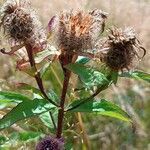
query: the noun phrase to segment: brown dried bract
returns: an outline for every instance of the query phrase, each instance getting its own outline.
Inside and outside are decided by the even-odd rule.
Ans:
[[[64,51],[69,53],[76,52],[76,53],[79,52],[85,51],[90,49],[91,50],[95,47],[98,37],[100,34],[104,29],[105,19],[107,18],[105,13],[100,10],[95,10],[93,11],[88,13],[81,11],[72,11],[64,13],[61,14],[58,18],[58,26],[56,30],[56,37],[58,46],[61,51],[64,52]]]
[[[117,71],[125,69],[129,69],[132,64],[135,57],[136,57],[139,59],[143,58],[145,56],[146,52],[146,51],[140,44],[136,37],[134,32],[132,28],[127,28],[124,30],[116,28],[112,28],[114,29],[110,29],[110,32],[106,41],[105,40],[105,45],[107,45],[108,49],[107,53],[105,54],[104,55],[103,61],[113,70]],[[144,53],[143,56],[140,56],[140,50],[143,50]]]
[[[34,23],[33,25],[33,20],[30,15],[31,14],[29,14],[22,9],[21,8],[17,8],[14,12],[4,19],[4,28],[8,33],[9,36],[17,41],[27,41],[25,40],[31,38],[34,33],[33,34]]]
[[[3,5],[1,9],[2,16],[1,21],[1,27],[3,27],[4,31],[4,32],[7,36],[9,40],[14,41],[21,44],[24,43],[28,43],[35,47],[41,46],[44,41],[46,41],[46,35],[44,30],[43,29],[41,24],[38,19],[37,15],[36,15],[34,10],[30,7],[30,5],[27,0],[18,0],[20,1],[14,0],[7,0]]]

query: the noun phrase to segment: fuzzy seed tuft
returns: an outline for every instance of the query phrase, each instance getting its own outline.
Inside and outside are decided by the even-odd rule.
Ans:
[[[19,0],[19,4],[17,0],[11,0],[13,1],[7,0],[3,5],[1,9],[1,26],[2,28],[3,26],[4,32],[7,36],[9,40],[9,41],[13,41],[16,43],[27,43],[31,45],[32,45],[33,49],[35,47],[41,47],[38,49],[42,48],[42,42],[43,44],[46,40],[46,35],[38,18],[35,12],[31,7],[29,2],[26,0]]]
[[[124,30],[116,28],[112,28],[114,29],[110,29],[108,37],[106,41],[105,42],[108,48],[108,50],[106,54],[104,54],[104,56],[103,60],[107,65],[108,66],[113,70],[117,71],[125,69],[129,69],[131,66],[135,57],[142,58],[146,54],[146,50],[141,46],[135,35],[135,33],[133,29],[131,28],[127,28]],[[141,55],[140,57],[139,50],[143,50],[144,53],[142,57]]]
[[[95,48],[97,40],[99,36],[104,29],[106,16],[106,13],[96,9],[91,12],[75,11],[65,12],[61,14],[57,17],[57,25],[55,29],[56,29],[56,39],[58,47],[62,52],[66,52],[70,53],[75,52],[80,52],[88,50],[93,50],[91,49]]]

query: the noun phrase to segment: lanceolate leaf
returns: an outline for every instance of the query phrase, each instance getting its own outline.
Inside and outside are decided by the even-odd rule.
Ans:
[[[8,140],[4,135],[0,135],[0,145],[2,145]],[[0,148],[1,148],[1,147],[0,146]]]
[[[96,113],[101,115],[108,116],[112,117],[117,118],[124,121],[131,121],[131,119],[129,115],[123,110],[118,106],[111,102],[107,101],[103,99],[99,101],[88,100],[87,102],[86,99],[84,104],[83,101],[85,100],[79,100],[75,101],[71,104],[70,105],[68,109],[69,110],[71,111],[69,112],[81,112]],[[79,105],[77,104],[81,104],[80,106],[76,107],[75,106]],[[73,108],[75,109],[72,109]]]
[[[38,89],[28,84],[24,83],[19,83],[16,85],[17,89],[22,90],[29,90],[33,92],[33,93],[40,94],[41,96],[41,91]]]
[[[16,132],[12,133],[10,137],[9,138],[9,139],[19,141],[17,142],[22,142],[20,141],[25,142],[23,141],[27,142],[30,141],[28,142],[34,141],[41,137],[42,135],[43,137],[43,134],[39,132],[33,132],[31,131],[27,132],[26,131],[19,133],[20,132]]]
[[[31,100],[27,97],[23,95],[17,93],[9,92],[4,92],[0,91],[0,104],[3,103],[9,103],[11,102],[15,103],[19,103],[23,101],[27,101]]]
[[[63,78],[63,73],[60,63],[57,61],[54,62],[46,68],[42,74],[42,79],[46,81],[49,81],[51,89],[52,89],[54,90],[56,94],[60,95],[61,93]]]
[[[50,112],[47,112],[42,114],[39,116],[39,117],[46,127],[47,126],[50,130],[52,132],[56,131],[53,129],[55,129],[54,125],[50,116]],[[54,119],[55,124],[57,124],[58,116],[58,110],[57,109],[53,109],[53,111],[51,111],[52,114]]]
[[[105,76],[105,75],[100,72],[89,67],[84,66],[84,65],[79,64],[75,63],[77,64],[70,64],[66,66],[66,68],[72,71],[79,76],[81,80],[86,86],[90,88],[91,87],[96,86],[100,86],[106,84],[107,84],[108,86],[109,82]]]
[[[34,132],[30,131],[26,132],[28,131],[24,131],[22,132],[14,132],[7,137],[3,136],[0,136],[0,150],[2,147],[2,150],[3,150],[4,145],[5,146],[7,146],[11,147],[13,142],[15,141],[16,145],[17,143],[26,142],[26,143],[29,142],[36,141],[40,138],[44,136],[45,135],[39,132]]]
[[[38,115],[39,115],[52,109],[56,107],[45,100],[43,99],[36,99],[34,100],[27,100],[23,101],[20,103],[15,107],[0,120],[0,129],[2,129],[6,128],[10,126],[16,122],[20,120],[21,120],[31,117]]]
[[[51,63],[49,61],[48,63],[44,64],[41,69],[40,71],[41,79],[45,73],[50,67]]]
[[[111,75],[110,80],[115,84],[117,84],[118,76],[118,72],[112,72]]]
[[[135,71],[133,72],[125,72],[120,75],[122,77],[126,77],[133,78],[139,80],[144,80],[150,83],[150,74],[140,71]]]
[[[41,62],[45,59],[51,55],[55,55],[59,53],[58,52],[56,48],[52,46],[49,46],[48,44],[48,48],[45,50],[41,52],[37,53],[35,59],[36,63],[40,63]]]
[[[48,93],[48,97],[54,101],[54,102],[58,102],[59,103],[60,102],[60,98],[58,96],[53,90],[49,90]]]

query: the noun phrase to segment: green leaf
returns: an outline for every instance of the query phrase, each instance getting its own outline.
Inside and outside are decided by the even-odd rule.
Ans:
[[[21,71],[27,74],[32,77],[34,77],[36,73],[36,72],[35,68],[30,66],[30,65],[26,66],[22,66],[22,69],[20,66],[20,71]]]
[[[41,91],[38,89],[28,84],[24,83],[18,83],[17,86],[18,89],[21,90],[29,90],[33,92],[33,93],[40,94],[41,96]]]
[[[4,92],[0,91],[0,104],[3,103],[9,103],[11,102],[15,103],[19,103],[23,101],[27,101],[31,100],[27,97],[23,95],[17,93],[9,92]]]
[[[142,80],[146,81],[150,83],[150,74],[140,71],[135,71],[131,72],[125,72],[120,75],[122,77],[126,77],[133,78],[138,80]]]
[[[106,84],[107,84],[108,86],[109,82],[105,76],[105,75],[98,71],[93,69],[94,68],[90,68],[80,64],[75,63],[77,64],[70,64],[66,66],[66,68],[72,71],[80,77],[81,81],[85,84],[87,88],[90,88],[94,86],[100,86]]]
[[[56,73],[57,74],[58,72],[61,81],[62,79],[63,81],[63,73],[61,65],[59,62],[60,61],[56,61],[52,63],[48,66],[48,64],[45,70],[42,75],[42,78],[47,81],[49,81],[50,80],[51,82],[50,78],[53,74],[54,77]]]
[[[55,130],[51,117],[50,116],[50,112],[46,112],[46,113],[41,114],[39,117],[46,127],[47,126],[51,131],[52,132],[54,132],[54,128]],[[55,124],[57,124],[58,117],[57,119],[58,115],[58,110],[57,109],[53,109],[55,110],[51,111],[52,115],[53,115]]]
[[[2,129],[6,128],[10,126],[18,121],[28,118],[39,115],[52,109],[56,107],[55,106],[51,104],[44,99],[33,99],[35,100],[31,100],[27,101],[28,100],[23,101],[20,103],[4,116],[0,121],[0,129]]]
[[[16,132],[12,133],[10,137],[9,137],[12,141],[12,139],[16,141],[20,141],[25,142],[23,141],[28,142],[34,141],[41,137],[43,134],[42,133],[29,131],[30,132],[28,132],[25,131],[20,133]]]
[[[40,71],[41,79],[45,73],[50,67],[51,63],[49,62],[45,64],[44,64],[40,70]]]
[[[68,141],[67,141],[64,146],[65,148],[65,150],[73,150],[73,143],[72,143]]]
[[[43,134],[39,132],[34,132],[30,131],[26,132],[28,131],[25,131],[21,132],[15,132],[11,133],[9,137],[6,138],[2,136],[0,136],[0,150],[2,150],[7,147],[8,147],[8,150],[12,148],[12,145],[15,146],[13,145],[17,146],[19,144],[23,144],[24,142],[28,143],[26,142],[36,142],[39,138],[44,137],[44,134]]]
[[[48,97],[55,102],[60,102],[60,98],[58,96],[53,90],[49,90],[48,93]]]
[[[118,72],[116,72],[112,71],[111,74],[111,76],[109,80],[113,82],[115,84],[117,84],[118,78]]]
[[[85,64],[90,61],[90,58],[79,56],[76,62],[77,63],[81,64]]]
[[[4,136],[0,135],[0,145],[2,145],[7,141],[9,140]]]
[[[131,121],[131,119],[129,115],[123,110],[118,106],[111,102],[107,101],[103,99],[99,101],[87,100],[89,101],[82,99],[84,100],[79,100],[75,101],[71,104],[69,106],[68,110],[70,110],[70,112],[84,112],[95,113],[106,116],[112,117],[125,121]],[[79,107],[76,107],[77,106]],[[75,109],[72,109],[73,108]]]
[[[50,65],[49,64],[49,68],[48,66],[44,72],[43,71],[42,78],[44,80],[49,82],[47,83],[51,83],[50,84],[49,86],[52,87],[50,88],[54,90],[56,94],[60,95],[61,93],[62,85],[64,76],[63,73],[60,63],[57,61],[56,61]]]
[[[43,60],[51,55],[54,55],[58,53],[57,49],[53,46],[48,46],[47,49],[36,54],[35,61],[37,63],[39,63],[43,61]]]
[[[118,80],[118,71],[114,71],[110,69],[107,65],[103,64],[98,64],[99,66],[99,68],[97,67],[99,71],[100,72],[105,75],[105,77],[109,80],[110,84],[112,83],[116,84]]]

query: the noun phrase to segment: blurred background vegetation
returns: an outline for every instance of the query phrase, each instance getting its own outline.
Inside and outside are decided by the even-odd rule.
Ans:
[[[119,105],[131,115],[134,121],[134,126],[129,124],[112,118],[89,114],[78,114],[74,116],[67,116],[70,118],[73,127],[73,121],[76,116],[83,118],[77,121],[73,129],[75,129],[76,133],[71,132],[71,126],[69,131],[68,129],[64,134],[67,136],[74,136],[74,150],[86,149],[89,146],[93,150],[146,150],[150,149],[150,88],[149,84],[143,81],[136,81],[132,79],[122,79],[118,81],[117,86],[113,86],[108,90],[104,91],[100,96],[103,98],[109,99]],[[150,39],[150,29],[149,25],[150,21],[150,0],[94,0],[96,1],[88,0],[39,0],[33,0],[31,4],[36,8],[41,20],[45,27],[52,16],[64,10],[77,9],[91,10],[96,8],[101,9],[109,13],[109,14],[106,26],[107,29],[113,25],[120,27],[124,27],[129,26],[134,27],[138,34],[138,38],[140,39],[147,51],[146,57],[138,65],[138,69],[150,73]],[[20,121],[17,125],[13,125],[11,128],[3,130],[0,135],[0,149],[23,150],[34,150],[34,146],[37,140],[42,136],[40,133],[50,134],[51,128],[47,128],[46,120],[44,124],[39,118],[34,118],[23,121]],[[31,83],[36,86],[34,79],[30,78],[28,75],[16,70],[15,59],[5,55],[0,54],[0,90],[7,90],[16,91],[15,84],[21,82]],[[0,104],[0,117],[2,117],[5,113],[9,111],[12,106],[6,107]],[[0,48],[7,46],[2,35],[0,35]],[[57,83],[52,83],[57,86],[52,88],[60,87],[57,80],[48,79]],[[56,73],[59,72],[57,67],[53,66]],[[48,74],[54,74],[53,69]],[[45,81],[45,86],[48,87],[47,81]],[[1,0],[0,5],[4,2]],[[78,121],[81,121],[79,126]],[[80,144],[83,142],[87,144]],[[26,131],[23,134],[22,131]],[[83,136],[84,142],[82,139]]]

